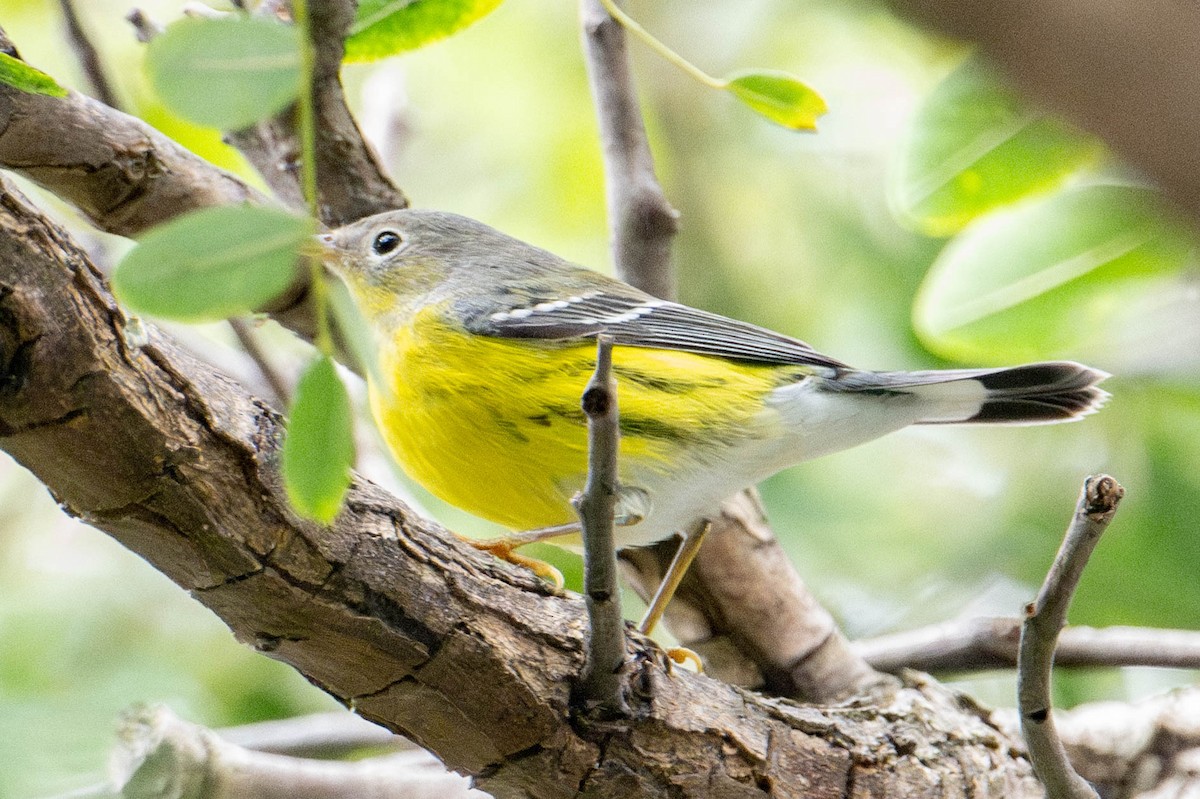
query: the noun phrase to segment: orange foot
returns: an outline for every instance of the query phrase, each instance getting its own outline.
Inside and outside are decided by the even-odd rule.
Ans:
[[[464,541],[474,548],[489,553],[502,560],[528,569],[537,576],[553,584],[556,589],[562,589],[564,585],[564,579],[562,574],[556,567],[545,561],[518,554],[516,548],[529,542],[518,539],[500,538],[481,540],[464,538]]]

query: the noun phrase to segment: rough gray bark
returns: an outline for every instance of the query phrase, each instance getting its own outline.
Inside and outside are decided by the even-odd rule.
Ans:
[[[140,348],[124,337],[126,320],[84,254],[17,194],[0,193],[0,445],[47,484],[64,509],[106,532],[146,559],[224,619],[240,640],[294,667],[360,714],[415,739],[498,796],[868,796],[1038,796],[1040,791],[1012,738],[998,732],[972,703],[920,679],[845,707],[819,709],[759,697],[702,676],[664,670],[650,643],[631,641],[632,666],[622,677],[634,716],[601,725],[576,716],[568,703],[570,688],[583,663],[583,606],[578,597],[556,596],[532,576],[482,556],[363,480],[356,478],[345,511],[330,529],[299,520],[289,510],[277,476],[280,417],[235,384],[181,352],[154,330]]]

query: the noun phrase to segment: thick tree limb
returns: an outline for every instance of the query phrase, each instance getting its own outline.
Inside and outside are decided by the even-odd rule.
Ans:
[[[218,205],[244,203],[271,204],[270,200],[232,175],[195,156],[142,121],[74,92],[62,98],[30,94],[0,83],[0,165],[31,180],[76,206],[100,229],[128,237],[188,211]]]
[[[942,797],[972,783],[1015,798],[1038,795],[1027,764],[978,713],[936,685],[916,682],[859,707],[821,710],[758,698],[702,676],[661,672],[643,640],[634,641],[637,666],[621,676],[638,704],[634,717],[600,727],[576,721],[569,703],[569,686],[582,668],[584,609],[579,597],[557,597],[532,576],[482,556],[361,479],[354,482],[346,508],[332,528],[299,521],[289,510],[277,474],[280,421],[276,414],[151,330],[146,345],[136,349],[123,337],[125,319],[82,252],[16,194],[0,193],[0,445],[45,482],[64,508],[133,549],[219,615],[242,641],[292,666],[363,715],[432,749],[452,767],[476,776],[479,787],[501,796],[593,796],[842,795],[850,784],[861,793]]]

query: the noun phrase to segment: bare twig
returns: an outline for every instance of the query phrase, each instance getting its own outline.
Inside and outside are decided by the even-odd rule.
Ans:
[[[245,319],[239,318],[232,318],[227,321],[245,352],[255,364],[259,372],[270,389],[274,400],[281,409],[288,406],[290,402],[290,392],[287,384],[271,362],[267,355],[258,342],[255,332]]]
[[[616,270],[622,279],[658,297],[671,298],[676,292],[671,260],[671,245],[677,229],[677,213],[668,202],[657,179],[631,75],[624,29],[611,17],[598,0],[581,0],[580,10],[588,69],[601,135],[605,166],[609,224]]]
[[[1021,620],[1013,617],[979,617],[951,621],[916,629],[852,642],[853,649],[877,670],[893,673],[908,668],[931,672],[966,672],[1016,667]],[[1061,667],[1113,667],[1144,666],[1200,669],[1200,631],[1128,627],[1066,627],[1060,634],[1054,657],[1055,665]]]
[[[304,759],[242,748],[212,730],[184,721],[162,706],[137,709],[125,715],[112,758],[113,788],[125,796],[169,796],[179,799],[263,799],[286,796],[296,799],[327,799],[337,797],[480,797],[485,795],[472,789],[467,778],[448,772],[426,753],[418,750],[348,762]]]
[[[139,42],[145,44],[165,31],[164,27],[139,8],[133,8],[127,14],[125,18],[131,25]]]
[[[596,369],[582,396],[582,407],[588,419],[588,475],[585,487],[577,502],[584,545],[584,587],[590,628],[586,661],[580,685],[580,695],[584,702],[608,715],[622,714],[628,711],[621,693],[619,674],[625,655],[625,634],[617,581],[614,530],[614,517],[618,488],[619,417],[616,384],[612,374],[612,338],[602,334],[597,339]]]
[[[817,603],[779,549],[753,494],[745,492],[727,502],[709,530],[695,562],[666,618],[681,643],[705,654],[712,674],[741,684],[762,685],[785,695],[821,700],[836,698],[879,679],[853,652],[827,612]],[[618,274],[628,282],[662,298],[672,298],[676,292],[670,254],[678,217],[657,180],[632,78],[624,29],[612,19],[598,0],[581,0],[580,11],[587,64],[602,138],[613,257]],[[664,576],[677,549],[674,541],[620,554],[636,590],[647,600]],[[763,606],[773,608],[769,622],[764,623]]]
[[[115,108],[119,108],[119,103],[102,65],[98,52],[85,31],[78,16],[73,0],[60,0],[60,5],[64,18],[70,43],[93,90],[94,96],[103,103]]]
[[[1125,490],[1107,474],[1086,479],[1071,523],[1058,553],[1035,602],[1029,606],[1022,626],[1018,662],[1018,708],[1022,728],[1035,772],[1044,784],[1051,799],[1098,799],[1098,794],[1072,767],[1056,730],[1051,709],[1051,675],[1057,638],[1064,625],[1072,596],[1093,549],[1115,514]]]
[[[406,750],[414,749],[415,745],[407,739],[397,735],[352,713],[342,710],[254,723],[212,730],[217,736],[230,743],[247,749],[297,757],[329,759],[343,757],[359,750],[387,748]]]

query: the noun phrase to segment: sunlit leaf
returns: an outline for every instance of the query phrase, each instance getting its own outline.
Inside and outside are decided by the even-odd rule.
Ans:
[[[112,281],[118,297],[135,311],[186,321],[221,319],[253,311],[286,289],[295,278],[298,251],[312,233],[311,221],[279,210],[255,207],[227,206],[200,210],[175,219],[148,232],[118,266]]]
[[[1164,219],[1157,208],[1155,192],[1130,186],[1091,186],[1078,188],[987,216],[960,234],[943,252],[928,273],[914,305],[914,324],[920,338],[932,349],[948,357],[971,361],[996,362],[1076,354],[1094,334],[1122,316],[1130,294],[1152,286],[1190,261],[1193,243],[1189,235]]]
[[[230,17],[226,18],[186,18],[171,25],[165,33],[153,39],[147,49],[146,67],[150,81],[161,98],[175,113],[196,123],[226,130],[243,128],[277,113],[297,98],[300,81],[299,35],[294,26],[279,24],[266,19]]]
[[[0,52],[0,82],[11,86],[24,92],[59,97],[65,96],[68,92],[47,74],[31,66],[25,62],[6,53]]]
[[[827,104],[818,92],[800,80],[786,73],[774,71],[741,72],[727,80],[727,89],[742,102],[757,113],[782,126],[797,130],[815,130],[817,119],[827,111]]]
[[[351,479],[351,469],[354,456],[352,411],[348,395],[331,359],[326,356],[313,363],[301,377],[289,415],[282,455],[282,467],[286,490],[293,507],[302,515],[327,524],[336,517]]]
[[[447,37],[476,22],[499,6],[502,0],[361,0],[346,43],[346,60],[351,62],[372,61],[412,50]]]
[[[971,58],[945,79],[930,95],[917,114],[904,148],[895,162],[891,191],[893,205],[901,219],[928,235],[949,236],[979,216],[1008,203],[1055,188],[1081,168],[1095,161],[1103,151],[1099,142],[1063,122],[1029,106],[1021,97],[1000,83],[980,60]]]

